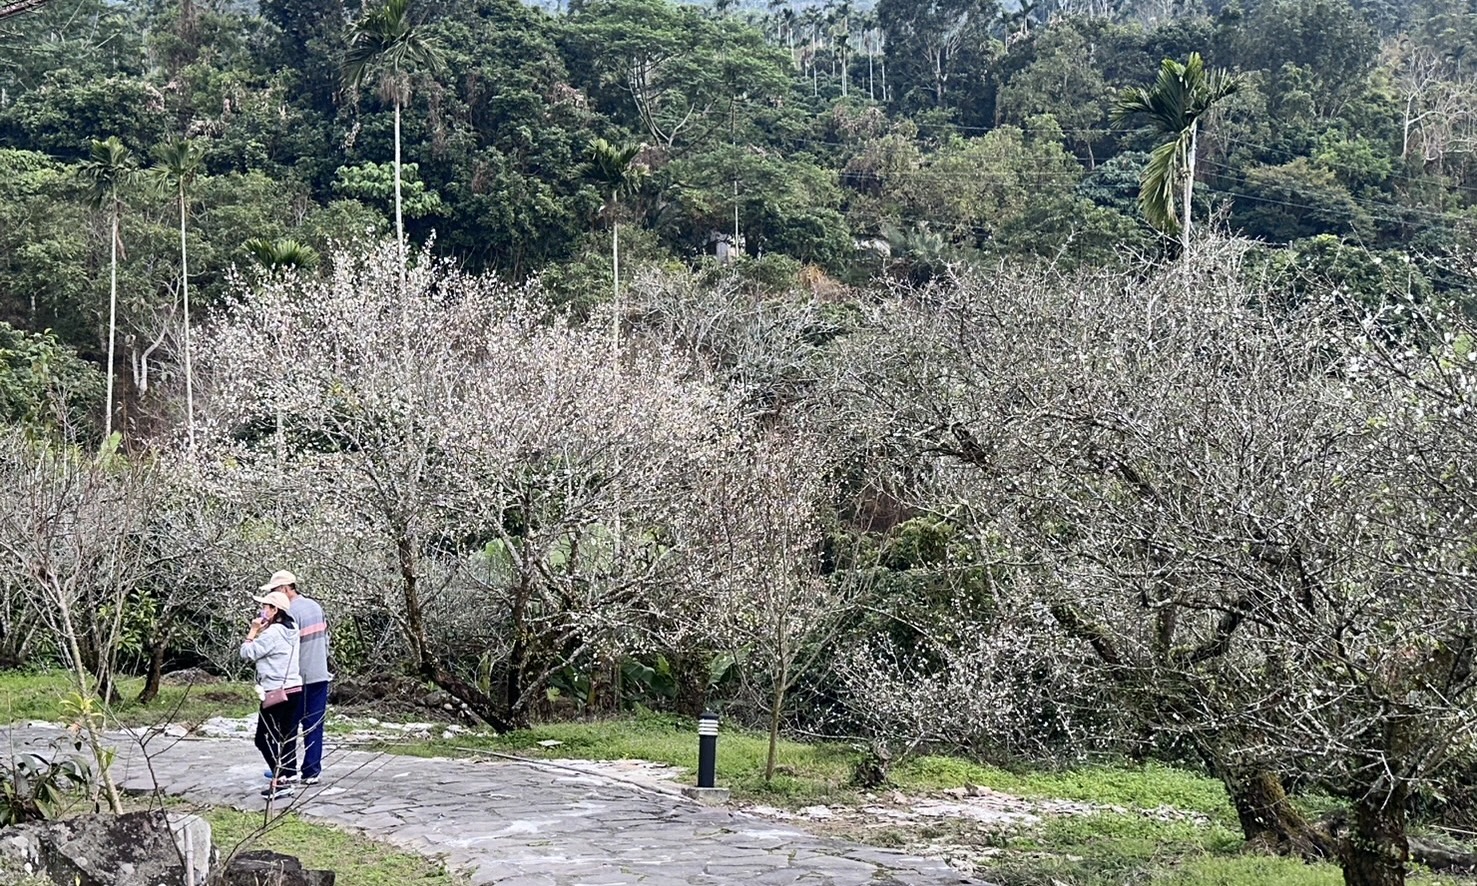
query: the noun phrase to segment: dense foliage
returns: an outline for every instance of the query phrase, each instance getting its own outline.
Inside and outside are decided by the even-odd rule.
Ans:
[[[146,701],[169,663],[232,664],[244,588],[288,562],[329,607],[341,673],[392,671],[440,686],[470,715],[505,730],[556,714],[647,703],[694,715],[710,702],[777,735],[789,723],[868,739],[862,783],[879,784],[894,757],[941,745],[1004,761],[1124,752],[1196,762],[1224,783],[1249,841],[1309,858],[1338,856],[1351,884],[1399,884],[1409,857],[1405,812],[1467,814],[1456,776],[1477,766],[1477,638],[1473,634],[1473,236],[1477,228],[1477,17],[1463,0],[1262,0],[1255,2],[909,0],[712,9],[660,0],[584,0],[554,13],[508,0],[53,1],[0,23],[0,488],[0,659],[66,662],[82,699],[111,699],[121,671],[147,672]],[[1314,785],[1347,803],[1348,818],[1309,822],[1287,786]]]
[[[94,362],[108,353],[109,216],[118,209],[117,401],[131,433],[146,432],[159,409],[145,408],[151,369],[176,382],[184,344],[176,330],[186,279],[199,306],[220,298],[229,267],[261,264],[259,244],[289,239],[311,248],[403,224],[411,237],[466,265],[518,278],[543,271],[553,298],[589,309],[610,261],[608,226],[620,222],[628,275],[649,262],[694,261],[736,235],[748,256],[781,259],[780,281],[804,263],[833,278],[856,283],[882,270],[920,282],[952,262],[1023,256],[1071,265],[1121,263],[1168,247],[1135,206],[1139,175],[1161,138],[1145,118],[1114,128],[1114,100],[1153,83],[1161,61],[1199,55],[1238,86],[1201,120],[1192,213],[1266,243],[1284,271],[1334,277],[1361,298],[1380,298],[1376,282],[1323,261],[1317,237],[1334,237],[1406,269],[1410,288],[1444,291],[1449,250],[1477,231],[1477,82],[1474,16],[1460,0],[1186,3],[1054,1],[1018,6],[975,0],[704,9],[663,0],[586,0],[558,15],[509,0],[441,0],[400,6],[403,26],[430,55],[378,56],[394,36],[366,37],[357,3],[57,1],[0,22],[0,320],[55,336]],[[92,141],[117,137],[138,169],[184,139],[203,156],[182,189],[154,189],[148,176],[122,175],[115,201],[99,199],[86,171]],[[626,149],[640,184],[614,203],[588,151],[596,139]],[[186,251],[178,248],[178,203],[184,203]],[[395,174],[397,133],[405,162]]]

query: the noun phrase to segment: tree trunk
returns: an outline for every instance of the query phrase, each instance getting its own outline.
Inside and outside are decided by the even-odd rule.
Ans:
[[[1405,809],[1406,791],[1403,786],[1397,786],[1385,794],[1365,797],[1355,804],[1351,831],[1344,841],[1343,864],[1345,886],[1404,886],[1409,855],[1409,848],[1405,832]]]
[[[784,680],[780,680],[776,686],[771,706],[769,727],[768,746],[765,771],[765,783],[769,784],[772,780],[776,768],[777,744],[785,696]]]
[[[192,453],[195,446],[195,426],[193,404],[191,333],[191,316],[189,295],[186,234],[186,202],[183,179],[181,180],[179,194],[181,265],[181,286],[183,305],[183,324],[184,370],[186,388],[187,430],[188,443]]]
[[[1410,859],[1414,862],[1436,871],[1466,874],[1477,872],[1477,853],[1468,852],[1463,849],[1440,845],[1431,841],[1408,835],[1407,840],[1410,850]]]
[[[504,705],[512,718],[517,719],[519,709],[523,706],[524,680],[530,657],[526,621],[532,591],[526,574],[520,581],[516,590],[510,614],[513,638],[510,650],[507,674],[505,678]]]
[[[1295,854],[1309,861],[1325,860],[1338,857],[1340,847],[1329,831],[1309,822],[1290,802],[1279,775],[1274,771],[1261,767],[1243,767],[1230,764],[1210,741],[1196,737],[1191,740],[1211,775],[1222,783],[1235,810],[1245,839],[1250,848],[1282,854]]]
[[[105,441],[111,437],[112,429],[115,368],[115,354],[117,315],[117,250],[119,234],[119,213],[115,200],[113,209],[111,224],[110,301],[108,351],[105,408]]]
[[[1261,769],[1221,775],[1249,847],[1285,855],[1294,854],[1306,860],[1313,861],[1337,857],[1338,846],[1332,836],[1308,821],[1290,802],[1279,777],[1273,772]]]
[[[1401,160],[1406,160],[1408,156],[1410,137],[1412,126],[1412,121],[1411,110],[1414,97],[1408,98],[1403,120]]]
[[[158,696],[162,682],[162,672],[169,639],[168,631],[164,631],[151,643],[149,661],[145,684],[139,693],[136,700],[138,704],[145,705],[150,703]]]
[[[23,668],[27,664],[29,647],[32,640],[38,633],[28,618],[23,624],[18,617],[14,621],[7,619],[0,623],[0,671]],[[0,605],[4,605],[4,601],[0,601]]]
[[[402,191],[401,134],[401,102],[397,82],[394,109],[394,181],[395,215],[398,254],[400,258],[400,274],[402,295],[407,285],[407,252],[403,224]]]
[[[618,657],[593,659],[589,665],[589,678],[582,711],[584,718],[588,720],[612,715],[621,711],[623,694],[622,663]]]
[[[422,675],[430,680],[437,686],[465,704],[470,711],[498,732],[503,733],[514,731],[519,725],[500,708],[493,699],[466,681],[434,662],[429,662],[422,670]]]
[[[122,812],[120,796],[107,763],[112,754],[104,750],[100,731],[95,717],[84,715],[82,719],[84,731],[97,768],[97,774],[112,813]],[[75,627],[65,595],[60,593],[57,598],[58,608],[65,635],[63,639],[73,660],[73,674],[80,697],[85,701],[96,698],[89,683],[87,670],[84,665]]]
[[[1192,123],[1187,154],[1185,176],[1183,191],[1182,224],[1181,236],[1182,254],[1188,256],[1190,247],[1191,227],[1191,208],[1196,161],[1197,143],[1197,131],[1198,123]]]
[[[941,48],[933,51],[936,99],[936,106],[943,107],[944,87],[944,81],[942,71],[942,57],[943,51]]]
[[[419,597],[414,550],[403,532],[398,532],[396,542],[397,559],[401,575],[408,638],[418,671],[430,678],[435,667],[429,652],[429,646],[425,630],[423,609]]]
[[[775,770],[777,751],[777,744],[791,665],[792,664],[782,639],[778,668],[778,672],[775,676],[775,682],[770,713],[769,738],[765,774],[765,783],[770,784]]]
[[[93,695],[108,706],[117,705],[121,699],[116,687],[111,660],[105,646],[99,639],[90,632],[79,634],[76,642],[79,656],[79,664],[92,678],[94,685]]]
[[[407,632],[418,674],[464,703],[473,714],[500,732],[512,731],[513,726],[506,714],[490,697],[446,669],[432,656],[425,628],[423,608],[420,601],[414,549],[404,531],[397,533],[396,548],[404,595]]]
[[[620,341],[621,309],[620,288],[619,243],[619,225],[618,218],[613,221],[612,230],[613,305],[612,341],[615,355],[619,357]],[[619,206],[612,206],[617,212]]]

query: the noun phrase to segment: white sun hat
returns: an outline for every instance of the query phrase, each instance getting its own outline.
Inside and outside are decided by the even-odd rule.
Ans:
[[[290,611],[291,603],[286,594],[278,590],[273,590],[262,596],[254,596],[253,598],[256,602],[272,606],[282,611]]]
[[[287,585],[296,585],[297,581],[295,576],[291,571],[281,570],[274,573],[270,578],[269,582],[259,588],[261,592],[266,593]]]

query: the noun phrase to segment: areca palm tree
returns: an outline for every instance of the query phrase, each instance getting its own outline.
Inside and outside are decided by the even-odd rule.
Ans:
[[[271,272],[286,269],[311,270],[319,265],[321,257],[316,249],[295,239],[289,238],[280,238],[273,240],[254,238],[244,242],[244,248],[265,268]]]
[[[612,260],[615,319],[613,333],[613,345],[618,351],[620,326],[619,225],[620,201],[634,195],[639,189],[645,173],[635,162],[644,145],[614,146],[601,137],[592,141],[587,152],[589,174],[598,184],[607,199],[601,210],[612,220]]]
[[[89,159],[81,163],[78,176],[89,185],[90,196],[94,206],[107,209],[110,217],[110,287],[107,371],[105,406],[105,440],[112,435],[117,317],[117,268],[121,242],[119,230],[123,205],[119,189],[134,180],[138,174],[136,161],[131,151],[114,135],[104,140],[92,140]]]
[[[180,282],[183,310],[183,340],[188,442],[193,451],[195,443],[195,425],[193,407],[193,384],[188,259],[186,232],[188,213],[188,189],[204,168],[205,149],[199,142],[189,139],[173,139],[157,146],[154,151],[155,163],[150,171],[159,190],[174,197],[179,212]]]
[[[850,0],[842,0],[837,6],[835,14],[836,20],[839,24],[839,29],[834,31],[834,37],[835,47],[840,56],[841,66],[841,93],[843,98],[849,96],[849,70],[851,46],[851,19],[853,11]]]
[[[796,56],[796,45],[795,36],[797,21],[796,11],[791,6],[786,6],[781,13],[781,21],[787,45],[791,56],[792,64],[798,67],[798,60]]]
[[[1167,233],[1179,233],[1183,250],[1188,251],[1191,225],[1191,201],[1195,174],[1197,139],[1200,120],[1221,101],[1239,89],[1242,81],[1222,70],[1207,71],[1200,53],[1191,53],[1184,65],[1172,59],[1163,60],[1155,83],[1150,88],[1132,87],[1121,92],[1114,103],[1112,118],[1115,125],[1123,125],[1140,116],[1147,118],[1148,126],[1168,139],[1153,150],[1142,175],[1139,202],[1149,222]],[[1176,198],[1180,201],[1181,218],[1176,217]]]
[[[587,174],[596,181],[606,198],[602,211],[610,218],[612,226],[612,268],[613,290],[612,351],[613,365],[619,373],[620,337],[622,318],[620,292],[619,249],[619,228],[621,201],[637,194],[646,170],[635,161],[645,145],[614,146],[602,138],[595,138],[587,149]],[[619,504],[621,497],[619,474],[620,462],[618,455],[615,463],[616,485],[615,498],[617,505],[612,526],[615,555],[619,558],[622,548],[622,522]]]
[[[410,21],[408,0],[385,0],[383,5],[369,8],[364,17],[352,26],[343,71],[347,87],[357,90],[362,87],[372,73],[378,71],[380,92],[394,103],[394,187],[396,232],[400,255],[402,288],[404,287],[407,261],[403,223],[401,137],[402,107],[409,97],[408,73],[418,65],[436,74],[444,68],[439,46]]]

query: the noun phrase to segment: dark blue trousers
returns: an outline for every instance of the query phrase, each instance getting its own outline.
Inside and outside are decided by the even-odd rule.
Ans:
[[[315,778],[320,776],[322,768],[323,738],[329,689],[329,683],[324,681],[304,685],[302,694],[303,704],[301,723],[303,738],[303,760],[300,774],[304,778]]]

